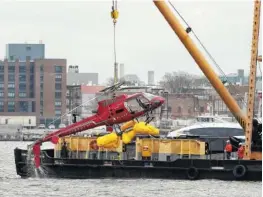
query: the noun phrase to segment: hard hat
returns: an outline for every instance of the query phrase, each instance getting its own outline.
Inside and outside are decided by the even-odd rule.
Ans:
[[[226,143],[227,141],[227,143],[231,141],[227,140]]]

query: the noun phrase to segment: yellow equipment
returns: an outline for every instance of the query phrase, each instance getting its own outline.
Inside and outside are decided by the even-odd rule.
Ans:
[[[152,135],[159,135],[159,129],[156,128],[151,125],[147,124],[144,122],[137,122],[133,120],[126,123],[121,126],[122,138],[122,142],[125,144],[127,144],[131,142],[137,134]],[[117,132],[113,132],[111,133],[97,138],[97,145],[100,147],[106,148],[110,148],[114,147],[115,148],[119,146],[120,138],[116,133]]]

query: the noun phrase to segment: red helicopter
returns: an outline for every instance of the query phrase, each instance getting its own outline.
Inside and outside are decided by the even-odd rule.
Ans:
[[[146,116],[146,124],[153,120],[155,117],[150,117],[149,113],[161,106],[165,100],[163,97],[157,96],[147,93],[136,93],[132,95],[128,95],[124,94],[117,96],[113,96],[112,98],[104,100],[98,102],[98,106],[95,115],[91,116],[73,124],[59,130],[49,134],[43,138],[36,141],[33,146],[33,150],[35,157],[35,163],[38,168],[40,164],[40,160],[39,156],[40,152],[40,147],[41,143],[45,142],[50,141],[56,144],[58,141],[59,137],[62,137],[77,133],[82,131],[105,125],[108,126],[118,125],[118,124],[132,120],[142,116]],[[122,85],[126,82],[122,82],[114,85],[101,91],[105,94],[114,92]]]

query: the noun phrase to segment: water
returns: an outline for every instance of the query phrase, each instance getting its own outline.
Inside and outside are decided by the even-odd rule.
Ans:
[[[56,197],[103,197],[147,197],[175,197],[198,197],[209,196],[224,197],[228,196],[235,197],[262,197],[262,182],[232,182],[212,180],[190,181],[168,180],[132,179],[128,180],[114,179],[77,180],[57,179],[40,179],[36,178],[22,179],[16,175],[13,152],[14,147],[25,148],[27,143],[23,142],[0,142],[0,197]]]

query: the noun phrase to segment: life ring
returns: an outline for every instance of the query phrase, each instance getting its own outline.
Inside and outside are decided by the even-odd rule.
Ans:
[[[91,150],[98,150],[99,148],[97,144],[97,141],[96,140],[92,140],[89,145]]]
[[[236,165],[233,170],[233,174],[235,177],[235,178],[239,179],[244,177],[246,174],[247,170],[245,166],[243,165]]]
[[[196,180],[199,174],[199,173],[198,169],[194,167],[190,167],[187,171],[187,175],[188,179],[192,180]]]

